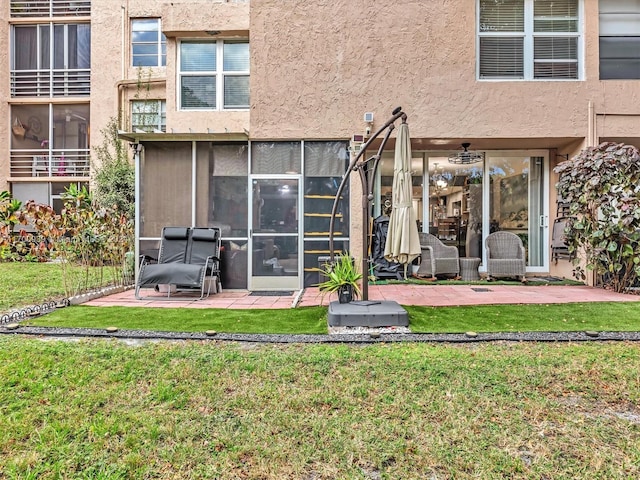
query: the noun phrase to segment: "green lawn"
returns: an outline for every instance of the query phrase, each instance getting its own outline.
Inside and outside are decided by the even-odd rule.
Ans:
[[[66,276],[63,275],[63,265],[56,263],[41,263],[1,262],[0,267],[0,313],[13,308],[43,303],[50,301],[57,301],[76,293],[95,287],[112,284],[114,271],[108,267],[100,268],[68,267]]]
[[[266,310],[241,310],[133,307],[93,307],[80,305],[56,310],[47,315],[30,320],[24,324],[40,326],[105,328],[113,325],[121,329],[194,332],[212,330],[228,333],[255,333],[320,334],[327,333],[327,307],[308,307],[292,309]],[[409,316],[411,332],[416,333],[513,332],[534,331],[640,331],[640,302],[604,302],[598,303],[440,307],[405,306]]]
[[[627,343],[551,344],[488,344],[465,346],[418,344],[358,346],[336,345],[251,345],[213,342],[149,343],[134,347],[115,341],[48,342],[16,336],[0,337],[0,478],[13,479],[238,479],[497,479],[619,479],[640,478],[640,376],[640,345]]]
[[[227,333],[259,333],[320,334],[327,332],[326,307],[319,307],[273,310],[244,310],[130,307],[90,307],[81,305],[56,310],[49,314],[24,323],[41,326],[104,328],[114,326],[124,329],[174,331],[199,331],[214,330]],[[615,303],[567,304],[436,307],[407,306],[411,330],[415,333],[506,332],[529,331],[640,331],[640,302]],[[35,304],[48,299],[63,299],[62,268],[55,264],[34,264],[0,263],[0,288],[3,293],[0,303],[0,311],[19,305]],[[99,269],[95,269],[91,281],[100,284]]]

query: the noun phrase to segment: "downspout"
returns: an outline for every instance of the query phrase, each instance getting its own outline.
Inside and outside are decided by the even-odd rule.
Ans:
[[[121,74],[120,78],[124,80],[126,73],[126,57],[125,53],[126,45],[126,27],[127,9],[125,5],[121,5]],[[118,102],[117,108],[117,112],[120,122],[122,119],[122,106],[124,103],[124,92],[118,82],[117,102]]]
[[[137,283],[139,271],[140,245],[139,243],[141,226],[140,215],[140,202],[141,194],[140,196],[141,167],[140,156],[142,144],[134,144],[134,203],[135,207],[134,220],[134,264],[135,282]]]
[[[589,99],[588,106],[588,121],[587,144],[588,147],[595,146],[596,142],[595,138],[596,128],[596,124],[595,126],[596,121],[594,111],[593,102]]]
[[[197,198],[197,143],[194,139],[192,142],[192,176],[191,183],[192,189],[191,208],[192,212],[191,217],[191,226],[194,227],[198,224],[196,223],[197,217],[197,204],[196,206]]]

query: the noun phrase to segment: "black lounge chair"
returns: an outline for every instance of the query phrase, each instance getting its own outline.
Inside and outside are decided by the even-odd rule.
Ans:
[[[142,257],[135,292],[136,299],[144,299],[140,295],[140,288],[154,288],[159,291],[162,286],[167,288],[167,297],[152,296],[145,299],[153,299],[170,298],[172,293],[179,291],[191,291],[196,290],[200,292],[200,299],[206,298],[210,294],[212,282],[217,293],[220,280],[220,230],[216,228],[197,228],[191,229],[184,227],[164,227],[162,234],[159,256],[157,263],[151,263],[147,257]]]

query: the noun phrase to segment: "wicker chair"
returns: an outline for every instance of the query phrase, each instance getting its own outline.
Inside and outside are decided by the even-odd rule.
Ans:
[[[431,276],[434,280],[437,275],[448,274],[459,276],[459,255],[457,247],[453,246],[447,246],[440,241],[436,236],[428,233],[420,233],[421,257],[421,263],[417,273],[418,276],[426,277]]]
[[[498,231],[488,235],[485,242],[487,259],[487,281],[497,277],[515,277],[525,282],[526,267],[525,252],[522,241],[516,234],[510,232]]]

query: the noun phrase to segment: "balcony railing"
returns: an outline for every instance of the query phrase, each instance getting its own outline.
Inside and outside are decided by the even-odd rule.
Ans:
[[[67,149],[50,151],[42,150],[12,150],[10,154],[10,177],[88,177],[90,172],[90,160],[89,149]]]
[[[10,5],[10,9],[11,17],[50,17],[73,16],[88,16],[91,12],[91,0],[76,0],[72,1],[64,0],[11,0]]]
[[[10,75],[11,97],[35,96],[56,97],[79,96],[90,96],[90,69],[70,69],[68,70],[11,70]]]

